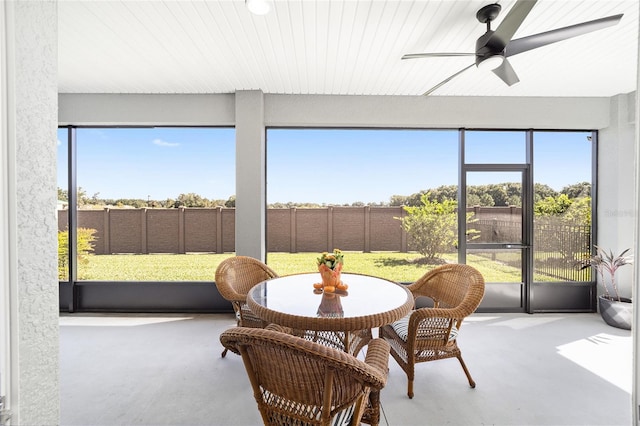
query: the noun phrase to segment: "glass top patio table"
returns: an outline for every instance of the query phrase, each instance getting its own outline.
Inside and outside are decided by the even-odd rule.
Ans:
[[[306,273],[275,278],[259,283],[250,290],[247,297],[247,303],[253,312],[266,321],[299,330],[336,331],[349,331],[370,329],[394,322],[408,314],[415,304],[411,294],[404,286],[388,280],[367,275],[342,273],[341,278],[348,287],[345,293],[321,294],[314,292],[313,284],[321,281],[320,273]]]

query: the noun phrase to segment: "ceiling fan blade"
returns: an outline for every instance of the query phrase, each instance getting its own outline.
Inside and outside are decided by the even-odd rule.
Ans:
[[[475,62],[452,75],[435,86],[431,88],[424,93],[423,92],[423,96],[426,96],[430,94],[450,81],[454,78],[470,68],[475,66]]]
[[[500,66],[492,71],[509,86],[511,86],[516,83],[520,81],[515,71],[507,59],[505,58]]]
[[[619,14],[595,20],[553,30],[513,40],[506,46],[505,56],[511,56],[553,43],[561,41],[588,33],[615,25],[621,20],[623,14]]]
[[[501,52],[509,43],[516,32],[537,2],[537,0],[518,0],[510,10],[501,23],[495,30],[489,39],[486,44],[497,52]]]
[[[403,55],[401,59],[411,59],[431,57],[454,57],[471,56],[475,56],[475,53],[456,53],[454,52],[448,53],[419,53],[407,54]]]

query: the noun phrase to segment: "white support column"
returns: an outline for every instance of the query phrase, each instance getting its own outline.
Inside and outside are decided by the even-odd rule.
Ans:
[[[264,261],[266,253],[265,233],[266,213],[265,135],[264,116],[264,96],[261,90],[254,91],[237,91],[235,99],[236,146],[236,202],[235,225],[235,238],[236,254],[248,256]]]
[[[0,25],[2,48],[0,48],[2,101],[0,143],[0,199],[2,206],[0,212],[1,264],[0,285],[6,300],[1,308],[6,323],[0,332],[8,330],[9,334],[1,339],[0,344],[10,341],[10,387],[5,389],[12,414],[11,425],[59,425],[59,365],[57,251],[56,189],[57,67],[57,2],[44,1],[3,1]]]

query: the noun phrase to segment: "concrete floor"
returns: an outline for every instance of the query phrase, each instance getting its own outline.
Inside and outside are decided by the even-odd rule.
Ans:
[[[383,425],[631,425],[632,341],[631,332],[607,326],[597,314],[476,314],[469,318],[461,330],[459,341],[466,362],[477,384],[475,389],[470,388],[456,359],[419,364],[416,370],[415,397],[411,400],[406,397],[406,376],[391,357],[388,384],[382,391]],[[60,316],[60,335],[61,425],[260,425],[261,421],[241,359],[232,353],[223,359],[218,338],[221,331],[235,324],[232,314],[206,315],[110,315],[67,314]]]

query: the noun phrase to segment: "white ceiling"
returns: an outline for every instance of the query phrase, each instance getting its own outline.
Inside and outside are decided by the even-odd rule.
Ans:
[[[401,60],[402,54],[421,52],[474,52],[476,40],[487,28],[474,17],[479,8],[494,1],[414,0],[274,0],[270,14],[263,16],[252,15],[246,8],[243,0],[118,0],[60,0],[58,4],[59,36],[59,93],[225,93],[255,89],[274,94],[385,95],[419,95],[474,61],[468,57],[432,58]],[[618,25],[514,56],[509,59],[521,80],[509,88],[491,72],[483,72],[473,67],[429,96],[611,96],[636,90],[637,74],[639,4],[637,0],[539,0],[514,37],[520,37],[621,13],[625,15]],[[502,12],[492,26],[495,30],[515,0],[501,0]]]

